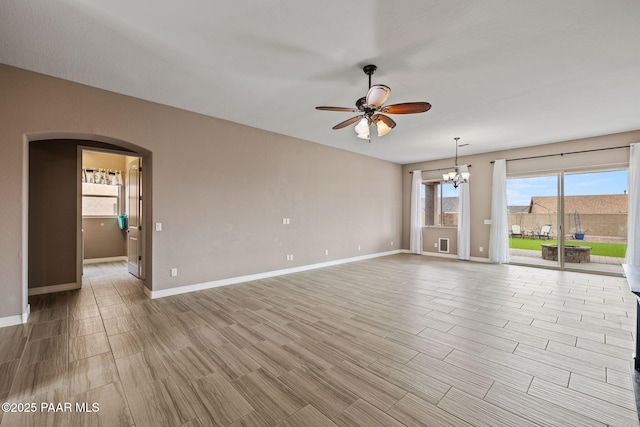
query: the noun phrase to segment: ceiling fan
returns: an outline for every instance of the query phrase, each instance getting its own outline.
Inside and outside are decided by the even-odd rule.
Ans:
[[[396,126],[396,122],[384,114],[409,114],[426,112],[431,108],[431,104],[426,102],[412,102],[395,104],[383,106],[389,95],[391,90],[388,86],[380,84],[371,86],[371,76],[378,68],[374,65],[366,65],[363,69],[364,73],[369,76],[369,88],[366,96],[358,99],[355,104],[355,108],[319,106],[315,109],[327,111],[356,112],[360,114],[336,125],[331,129],[337,130],[358,122],[354,129],[358,138],[370,140],[370,133],[369,129],[372,124],[376,125],[378,137],[386,135]]]

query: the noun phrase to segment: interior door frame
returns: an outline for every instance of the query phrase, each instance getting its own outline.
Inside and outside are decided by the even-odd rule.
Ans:
[[[98,152],[140,158],[142,163],[148,164],[150,163],[143,154],[136,152],[83,145],[78,145],[77,166],[77,208],[76,212],[77,232],[76,280],[80,288],[82,283],[83,267],[84,257],[83,253],[82,218],[82,183],[80,178],[82,171],[82,155],[84,151]],[[142,227],[139,250],[144,257],[142,261],[142,280],[146,280],[145,273],[151,270],[151,257],[146,256],[148,253],[147,238],[148,220],[147,216],[150,208],[149,193],[148,189],[143,187],[143,194],[148,195],[142,199],[142,214],[140,220]],[[148,178],[142,181],[143,186],[148,185]]]
[[[142,262],[144,255],[144,248],[142,244],[144,240],[145,230],[143,226],[143,215],[142,203],[144,199],[142,189],[143,181],[142,160],[141,156],[136,159],[126,163],[126,169],[127,173],[124,185],[124,196],[123,198],[129,218],[127,229],[127,269],[129,273],[138,278],[144,278],[144,263]],[[131,195],[132,171],[135,167],[136,172],[135,197]],[[135,239],[135,263],[131,263],[132,257],[131,247],[132,239]],[[136,203],[134,215],[134,209],[131,205],[133,200]]]

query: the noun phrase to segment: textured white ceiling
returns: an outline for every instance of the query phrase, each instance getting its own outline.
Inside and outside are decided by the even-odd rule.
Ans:
[[[152,0],[0,0],[0,62],[124,94],[404,164],[453,156],[455,135],[470,146],[460,149],[462,155],[640,129],[640,0],[551,0],[521,1],[506,0],[306,1],[293,0],[249,1],[186,0],[171,2]],[[434,106],[429,113],[393,116],[399,126],[383,138],[373,137],[371,144],[356,138],[351,126],[334,132],[330,127],[350,117],[350,113],[316,111],[315,105],[350,106],[367,91],[367,79],[361,67],[370,63],[379,66],[372,82],[387,84],[393,90],[387,104],[426,100]]]

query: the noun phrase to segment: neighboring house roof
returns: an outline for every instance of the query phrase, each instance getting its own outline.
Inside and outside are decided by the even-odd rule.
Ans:
[[[511,206],[507,206],[507,209],[509,214],[523,213],[529,213],[530,205],[509,205]]]
[[[564,205],[564,209],[566,213],[573,213],[577,210],[581,214],[616,214],[627,213],[628,209],[628,194],[614,194],[612,195],[565,196]],[[558,209],[556,196],[535,196],[531,198],[530,213],[542,214],[551,212],[555,213]]]
[[[443,212],[448,212],[452,213],[455,212],[459,212],[459,200],[457,196],[453,197],[443,197],[442,200],[442,206]]]

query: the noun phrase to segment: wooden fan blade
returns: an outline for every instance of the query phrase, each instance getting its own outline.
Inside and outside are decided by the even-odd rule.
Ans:
[[[407,103],[403,103],[386,106],[379,110],[384,113],[395,114],[409,114],[426,112],[431,108],[431,104],[424,102],[411,102]]]
[[[359,110],[358,109],[343,107],[337,107],[321,106],[317,106],[319,107],[314,107],[318,110],[328,111],[349,112],[359,112]]]
[[[394,120],[387,116],[380,114],[376,114],[372,117],[372,122],[373,120],[375,122],[379,120],[386,124],[389,128],[393,128],[396,126],[396,122]]]
[[[363,117],[361,116],[355,116],[336,125],[331,129],[334,129],[335,130],[343,128],[352,124],[358,121]]]

